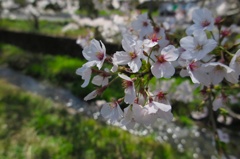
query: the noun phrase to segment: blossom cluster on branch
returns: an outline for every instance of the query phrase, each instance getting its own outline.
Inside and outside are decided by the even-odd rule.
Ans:
[[[240,62],[240,50],[236,51],[238,44],[232,44],[232,46],[226,46],[227,37],[231,34],[231,29],[222,27],[223,19],[219,17],[214,18],[211,12],[206,8],[194,10],[192,17],[194,23],[186,29],[186,36],[181,38],[179,43],[174,43],[163,27],[157,24],[146,14],[139,15],[131,24],[131,29],[127,31],[123,34],[122,45],[123,50],[115,52],[112,56],[107,54],[105,46],[102,42],[95,39],[91,40],[84,48],[82,53],[87,62],[81,67],[76,70],[76,74],[80,75],[84,81],[81,87],[86,87],[91,82],[98,87],[84,98],[85,101],[90,100],[102,94],[108,87],[116,82],[118,78],[122,80],[122,84],[124,91],[122,98],[116,99],[103,105],[101,109],[101,115],[112,123],[119,122],[127,128],[134,128],[135,123],[139,123],[147,126],[153,124],[159,117],[170,122],[173,118],[171,103],[167,97],[167,91],[158,88],[150,89],[149,85],[151,80],[155,78],[160,80],[174,78],[178,76],[185,78],[187,77],[199,88],[205,102],[210,101],[208,109],[216,111],[221,107],[225,106],[230,97],[224,91],[216,86],[227,87],[230,89],[239,88]],[[230,53],[229,49],[235,51]]]

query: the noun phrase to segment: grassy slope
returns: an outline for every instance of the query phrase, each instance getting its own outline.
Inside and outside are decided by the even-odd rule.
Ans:
[[[134,136],[123,130],[112,127],[80,115],[81,114],[69,114],[67,110],[60,105],[54,102],[24,91],[2,80],[0,80],[0,147],[0,158],[8,159],[17,158],[45,158],[64,158],[62,159],[70,158],[152,158],[174,159],[175,158],[189,158],[184,154],[179,154],[167,144],[161,144],[154,141],[152,137],[140,137]]]

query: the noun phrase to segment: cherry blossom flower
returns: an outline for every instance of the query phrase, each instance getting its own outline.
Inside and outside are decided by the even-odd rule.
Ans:
[[[110,71],[106,68],[105,71],[105,72],[99,74],[101,75],[97,75],[93,77],[92,82],[94,84],[98,86],[106,86],[108,84],[109,80],[109,78],[111,78],[111,76],[109,76],[108,72]]]
[[[169,112],[167,111],[171,110],[171,106],[166,104],[161,103],[154,101],[150,101],[147,105],[143,106],[147,109],[148,109],[148,113],[151,114],[157,113],[158,109],[159,110],[166,112]]]
[[[145,37],[147,38],[143,40],[143,43],[145,47],[150,47],[150,48],[157,45],[160,40],[161,42],[161,40],[166,38],[165,31],[163,28],[157,27],[159,28],[154,29],[154,31],[150,34]]]
[[[118,121],[120,121],[120,120],[123,116],[123,112],[118,103],[116,102],[112,102],[114,103],[105,103],[102,107],[100,112],[101,114],[104,118],[109,120],[112,124]]]
[[[192,19],[194,23],[194,24],[189,27],[188,27],[186,31],[187,35],[191,35],[194,31],[199,30],[205,30],[212,31],[214,27],[214,23],[215,21],[213,17],[211,12],[207,9],[205,8],[201,8],[203,9],[197,8],[199,9],[195,9],[192,14]]]
[[[84,81],[84,82],[81,86],[82,88],[86,87],[89,83],[91,77],[92,71],[91,67],[92,67],[96,64],[95,61],[93,61],[85,63],[82,67],[77,69],[76,72],[76,74],[82,76],[82,78]]]
[[[142,38],[146,35],[147,35],[152,32],[153,32],[153,27],[150,20],[149,21],[147,13],[143,14],[142,14],[138,16],[136,20],[132,22],[132,28],[139,33],[140,37],[141,38]]]
[[[101,69],[102,66],[106,57],[106,49],[104,44],[100,41],[100,42],[94,39],[92,40],[91,40],[89,45],[84,48],[82,52],[85,59],[87,59],[89,61],[95,61],[96,64],[99,69]]]
[[[236,53],[231,60],[230,64],[229,65],[236,73],[239,77],[240,73],[240,48]]]
[[[125,89],[124,93],[125,92],[124,102],[130,104],[132,104],[134,101],[136,97],[136,93],[134,84],[133,80],[129,77],[123,74],[118,74],[118,76],[122,78],[124,81],[123,80],[123,85]]]
[[[134,102],[132,107],[134,119],[135,121],[144,125],[147,126],[151,125],[156,121],[157,117],[155,114],[149,114],[149,112],[147,108],[135,103]]]
[[[161,51],[160,55],[155,57],[156,61],[152,66],[151,69],[152,74],[157,78],[165,77],[166,78],[170,78],[175,72],[175,68],[172,66],[171,61],[175,61],[178,57],[178,52],[176,48],[172,45],[170,45],[166,47]]]
[[[153,58],[161,52],[161,50],[169,44],[169,42],[166,38],[165,30],[162,28],[158,27],[154,29],[154,32],[146,36],[148,38],[144,39],[143,43],[144,49],[145,52],[150,53],[151,51],[150,57]]]
[[[210,82],[214,85],[219,84],[224,78],[228,81],[235,84],[236,83],[238,82],[238,78],[236,72],[231,68],[221,63],[217,62],[209,62],[211,63],[204,64],[205,69],[209,74],[210,78]]]
[[[205,70],[205,68],[200,66],[202,66],[202,63],[200,61],[196,61],[195,60],[191,61],[185,61],[185,64],[179,63],[183,66],[186,65],[186,69],[182,69],[180,72],[181,77],[190,76],[191,79],[193,83],[198,84],[202,84],[206,86],[207,86],[211,83],[210,82],[209,76]]]
[[[127,40],[123,39],[122,41],[122,45],[125,51],[118,51],[114,54],[113,59],[114,65],[128,65],[132,71],[134,73],[135,73],[139,70],[142,65],[142,63],[141,59],[144,58],[143,52],[142,43],[141,41],[136,41],[136,43],[129,43],[130,40]]]
[[[170,103],[167,96],[167,93],[166,93],[161,90],[155,90],[152,96],[153,96],[154,101],[169,105],[170,105]]]
[[[228,134],[223,132],[222,130],[218,129],[217,130],[218,136],[220,141],[221,141],[225,143],[229,143],[230,139],[229,140],[229,135]]]
[[[132,107],[130,104],[129,106],[124,109],[124,113],[123,118],[121,121],[122,126],[123,125],[128,129],[133,129],[136,123],[135,119],[134,118]]]
[[[183,49],[185,49],[185,51],[181,54],[181,58],[190,60],[192,59],[196,60],[200,60],[202,59],[217,46],[217,42],[215,40],[211,39],[207,39],[206,33],[204,31],[200,30],[193,32],[193,38],[192,36],[188,36],[183,38],[180,40],[180,44]]]

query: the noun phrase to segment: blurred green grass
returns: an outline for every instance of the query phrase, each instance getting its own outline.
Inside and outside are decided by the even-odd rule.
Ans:
[[[61,105],[50,100],[22,90],[17,87],[10,84],[0,79],[0,158],[6,159],[19,158],[17,159],[34,158],[54,159],[79,158],[83,159],[106,158],[142,158],[173,159],[180,158],[184,159],[191,158],[187,153],[180,153],[175,150],[167,143],[159,143],[155,141],[152,136],[144,137],[135,136],[125,131],[91,119],[80,114],[72,113]]]
[[[33,22],[30,20],[26,20],[8,19],[0,19],[0,28],[9,30],[25,32],[30,32],[37,33],[54,36],[60,36],[76,38],[81,35],[82,36],[88,35],[89,31],[94,31],[94,28],[89,27],[85,26],[86,27],[80,27],[79,29],[75,30],[69,30],[65,32],[62,31],[63,27],[72,22],[70,21],[53,21],[39,20],[39,30],[36,30],[33,25]]]

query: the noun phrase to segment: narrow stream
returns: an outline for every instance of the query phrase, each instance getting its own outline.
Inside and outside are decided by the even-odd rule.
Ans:
[[[179,151],[182,152],[186,151],[193,155],[192,157],[198,159],[215,159],[216,152],[212,141],[212,133],[207,130],[206,128],[202,128],[196,125],[189,127],[185,127],[181,126],[174,121],[169,123],[163,120],[158,120],[153,127],[149,128],[144,127],[139,125],[135,130],[129,131],[133,134],[138,135],[144,135],[153,134],[156,136],[156,140],[160,142],[167,142],[171,144],[175,148]],[[38,81],[28,76],[22,74],[11,69],[4,67],[0,67],[0,78],[5,80],[23,89],[42,96],[48,98],[50,98],[55,101],[63,104],[67,107],[72,107],[77,111],[82,113],[97,120],[103,120],[99,112],[99,107],[88,103],[83,101],[75,96],[68,90],[52,86],[48,83]],[[236,141],[239,141],[240,137],[240,133],[237,137]],[[235,155],[239,155],[239,152],[236,152]]]

